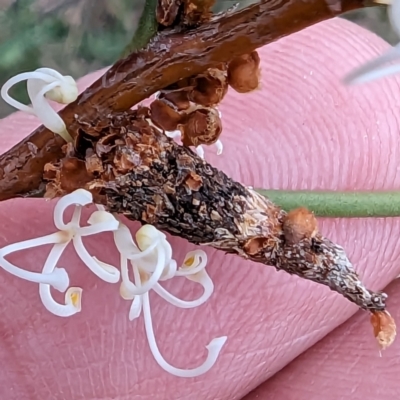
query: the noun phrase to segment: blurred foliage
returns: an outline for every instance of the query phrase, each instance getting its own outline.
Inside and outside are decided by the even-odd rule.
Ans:
[[[49,67],[76,78],[113,63],[117,60],[132,37],[138,22],[145,0],[0,0],[0,86],[12,76],[23,71],[30,71],[43,66]],[[359,11],[346,15],[345,17],[375,32],[393,44],[399,40],[388,27],[385,7],[378,7]],[[223,12],[238,2],[240,9],[258,0],[218,0],[215,6],[214,12]],[[23,83],[14,87],[11,94],[21,102],[28,103],[25,84]],[[14,110],[0,100],[0,118]]]
[[[388,42],[393,45],[399,43],[399,38],[396,33],[392,29],[388,20],[387,11],[387,6],[376,6],[346,13],[342,17],[351,21],[373,32]]]
[[[4,0],[0,0],[0,86],[13,75],[23,71],[30,71],[43,66],[54,68],[63,74],[70,75],[76,78],[113,63],[117,60],[126,45],[132,37],[145,0],[63,0],[59,1],[49,0],[8,0],[8,6],[3,5]],[[11,94],[24,104],[29,102],[24,82],[14,87]],[[0,106],[0,119],[13,110],[1,101]]]

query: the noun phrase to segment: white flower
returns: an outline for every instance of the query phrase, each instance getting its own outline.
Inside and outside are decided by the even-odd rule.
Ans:
[[[199,250],[188,253],[182,267],[177,269],[176,261],[172,259],[172,250],[170,244],[166,241],[166,236],[151,225],[143,225],[136,234],[137,247],[133,240],[128,228],[121,223],[119,229],[114,232],[115,243],[121,255],[121,271],[122,281],[120,291],[121,296],[125,299],[132,300],[129,316],[130,320],[138,318],[143,310],[145,327],[150,349],[157,363],[165,370],[171,374],[181,377],[193,377],[198,376],[210,370],[217,360],[219,353],[227,338],[226,336],[213,339],[206,347],[208,351],[208,356],[204,363],[195,369],[180,369],[172,366],[164,359],[159,350],[155,338],[151,315],[149,293],[151,289],[171,304],[180,308],[194,308],[206,302],[213,292],[214,287],[212,281],[205,270],[207,256],[203,251]],[[197,299],[189,301],[180,299],[170,293],[157,282],[170,279],[175,276],[185,277],[202,285],[204,290],[202,295]],[[129,279],[128,266],[128,260],[131,265],[134,279],[134,283]]]
[[[69,287],[69,278],[65,269],[57,267],[61,255],[71,241],[79,257],[98,277],[109,283],[118,283],[121,276],[120,294],[124,299],[132,301],[129,314],[129,320],[137,319],[143,311],[145,327],[150,349],[156,361],[166,372],[181,377],[195,377],[209,371],[215,363],[227,337],[223,336],[212,340],[207,346],[208,356],[201,366],[191,369],[179,369],[167,363],[158,349],[153,328],[150,305],[149,291],[153,290],[170,304],[180,308],[193,308],[201,305],[207,301],[213,293],[214,285],[205,270],[207,259],[206,253],[198,249],[188,253],[182,266],[177,269],[177,263],[172,257],[172,249],[164,234],[151,225],[144,225],[136,233],[136,245],[128,228],[109,213],[105,211],[103,206],[97,205],[97,210],[92,213],[88,221],[88,226],[80,226],[81,208],[93,202],[92,195],[87,190],[79,189],[59,200],[54,210],[54,224],[59,231],[52,234],[6,246],[0,250],[0,266],[5,270],[19,277],[39,284],[40,299],[47,310],[58,316],[68,317],[81,311],[82,288]],[[88,253],[83,244],[82,237],[108,231],[113,231],[114,241],[120,254],[121,271],[110,265],[102,262]],[[6,260],[7,255],[21,250],[43,245],[44,244],[53,244],[41,273],[31,272],[18,267]],[[192,300],[183,300],[170,293],[158,283],[175,277],[184,277],[203,286],[203,293],[199,298]],[[65,293],[65,304],[60,304],[55,301],[51,293],[51,287]],[[76,205],[70,222],[64,223],[64,212],[70,205]],[[132,268],[133,282],[129,278],[128,262]]]
[[[400,72],[400,67],[399,63],[395,64],[387,65],[386,64],[396,61],[398,62],[400,58],[400,43],[399,43],[377,58],[368,62],[355,70],[348,75],[343,80],[345,84],[357,84],[364,83],[395,74]],[[388,17],[393,29],[400,38],[400,0],[387,1],[378,1],[384,4],[389,3],[388,10]]]
[[[54,109],[50,105],[47,100],[48,99],[55,101],[62,104],[68,104],[76,100],[78,93],[78,89],[75,80],[70,76],[64,76],[52,69],[48,68],[40,68],[34,71],[22,73],[11,78],[4,84],[1,90],[1,95],[4,100],[12,106],[20,110],[37,116],[48,129],[64,138],[67,141],[73,141],[67,130],[64,122]],[[16,84],[27,79],[27,91],[32,104],[32,107],[23,104],[10,97],[8,93],[9,89]]]
[[[55,233],[41,237],[24,241],[6,246],[0,249],[0,267],[16,276],[29,281],[39,283],[39,293],[44,306],[55,315],[66,317],[80,311],[81,307],[80,303],[82,290],[78,288],[71,288],[66,292],[65,304],[59,304],[53,298],[50,290],[51,286],[62,292],[66,290],[69,284],[68,274],[64,268],[57,268],[56,266],[63,252],[71,241],[80,259],[100,278],[109,283],[117,283],[121,275],[116,268],[100,262],[89,254],[82,242],[82,237],[93,235],[101,232],[112,231],[118,229],[118,222],[111,214],[104,211],[94,211],[88,221],[89,226],[82,227],[79,225],[82,207],[92,203],[92,194],[85,190],[80,189],[61,198],[54,209],[54,224],[59,231]],[[25,249],[40,246],[45,244],[54,244],[48,256],[41,273],[27,271],[14,265],[5,259],[6,255]],[[76,205],[71,222],[64,223],[64,212],[71,205]]]

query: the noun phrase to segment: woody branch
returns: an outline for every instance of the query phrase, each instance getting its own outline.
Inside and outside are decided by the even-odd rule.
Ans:
[[[364,7],[362,0],[309,0],[305,1],[293,0],[263,0],[240,11],[214,18],[194,29],[166,29],[161,32],[143,49],[133,53],[117,63],[79,96],[77,100],[65,107],[59,114],[65,123],[71,136],[76,138],[79,125],[75,117],[77,115],[88,120],[115,111],[127,110],[150,95],[181,79],[201,72],[222,62],[226,62],[236,56],[247,54],[257,48],[290,34],[349,10]],[[62,157],[63,139],[41,126],[30,135],[0,157],[0,201],[19,196],[27,197],[42,194],[43,180],[43,169],[45,164]]]
[[[234,181],[199,157],[187,147],[180,146],[150,124],[145,117],[148,110],[142,108],[135,111],[115,114],[81,125],[78,150],[66,147],[66,155],[61,161],[46,166],[47,196],[61,195],[82,187],[92,192],[96,202],[103,204],[109,211],[124,215],[130,219],[147,223],[197,244],[208,245],[220,250],[238,255],[246,259],[265,264],[326,286],[342,295],[363,309],[375,312],[385,310],[385,293],[375,293],[365,288],[342,248],[320,234],[314,216],[305,209],[287,214],[268,199]],[[96,136],[101,131],[101,138]]]
[[[341,3],[329,4],[324,0],[296,1],[263,1],[240,12],[210,20],[206,18],[213,0],[169,0],[157,3],[167,14],[157,14],[157,21],[168,28],[157,35],[144,50],[139,51],[118,62],[74,102],[61,111],[62,120],[54,113],[51,127],[58,121],[64,137],[73,139],[65,145],[42,127],[0,158],[0,200],[22,195],[28,197],[38,192],[48,197],[60,196],[82,188],[90,190],[96,203],[104,205],[108,210],[154,226],[195,243],[211,246],[327,286],[363,309],[371,311],[375,335],[382,349],[390,346],[396,335],[395,323],[385,308],[386,294],[369,291],[360,280],[342,248],[320,234],[314,215],[304,208],[287,213],[267,199],[231,179],[205,162],[187,147],[217,143],[221,128],[217,106],[226,93],[228,84],[240,93],[257,88],[259,59],[254,49],[273,40],[327,18],[349,9],[363,7],[359,0],[345,0]],[[134,111],[123,112],[158,90],[160,95],[149,108],[141,107]],[[196,30],[187,15],[202,8]],[[177,128],[184,146],[179,146],[167,136]],[[171,10],[182,14],[168,14]]]

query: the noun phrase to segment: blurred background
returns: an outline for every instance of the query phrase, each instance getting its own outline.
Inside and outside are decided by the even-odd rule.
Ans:
[[[144,0],[0,0],[0,87],[12,76],[23,71],[31,71],[44,66],[53,68],[65,75],[71,75],[76,79],[88,73],[113,63],[117,60],[132,37],[144,4]],[[399,40],[389,26],[385,7],[376,7],[349,13],[344,17],[373,31],[392,44],[396,44]],[[224,11],[236,3],[242,8],[258,0],[217,0],[214,12]],[[23,103],[29,103],[24,82],[13,88],[9,93]],[[4,117],[15,110],[0,100],[0,118]]]

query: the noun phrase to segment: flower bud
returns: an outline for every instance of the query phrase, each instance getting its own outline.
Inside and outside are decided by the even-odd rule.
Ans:
[[[182,118],[180,114],[162,100],[154,100],[150,106],[151,116],[151,120],[156,126],[165,131],[173,131],[177,129],[178,124]]]
[[[182,133],[182,143],[186,146],[194,146],[196,147],[203,144],[209,145],[215,143],[218,139],[222,130],[222,126],[218,111],[212,108],[198,108],[186,116],[184,123],[178,126]]]
[[[286,216],[283,222],[283,230],[286,242],[286,243],[291,244],[295,244],[306,238],[312,239],[318,233],[318,229],[317,220],[313,213],[306,208],[300,207],[289,212]]]
[[[192,78],[191,85],[192,83],[193,88],[189,95],[189,99],[195,103],[207,107],[215,106],[220,103],[227,92],[228,88],[227,76],[225,72],[216,68],[210,68],[204,73]]]
[[[260,59],[257,51],[253,51],[252,53],[243,55],[235,58],[229,63],[228,68],[228,82],[231,87],[235,90],[240,93],[247,93],[253,91],[259,87],[260,79]]]
[[[384,350],[392,344],[396,336],[396,325],[394,320],[391,316],[387,311],[378,311],[371,314],[371,323],[373,327],[374,335],[381,349]]]
[[[163,101],[172,107],[174,110],[179,111],[184,111],[190,108],[190,102],[188,96],[188,91],[186,90],[176,90],[172,91],[162,91],[159,96],[159,99]]]

